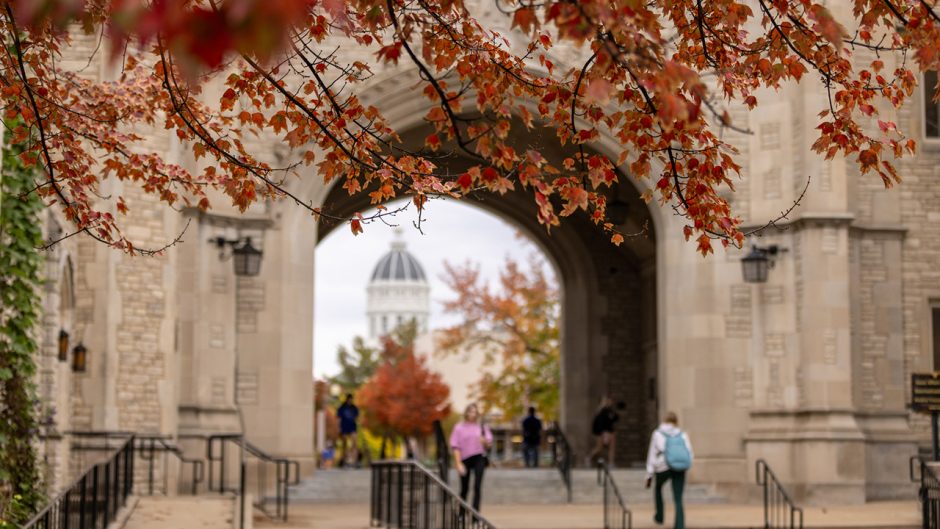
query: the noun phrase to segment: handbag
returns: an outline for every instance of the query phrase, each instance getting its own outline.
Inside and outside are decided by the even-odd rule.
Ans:
[[[484,469],[490,465],[490,461],[489,457],[490,455],[491,447],[487,447],[486,448],[484,444],[484,451],[482,455]],[[485,428],[482,420],[480,424],[481,432],[481,438],[485,439]]]

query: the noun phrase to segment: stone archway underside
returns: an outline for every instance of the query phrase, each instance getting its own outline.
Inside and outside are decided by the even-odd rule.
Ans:
[[[609,201],[617,200],[626,205],[627,219],[622,226],[623,232],[634,233],[646,225],[646,234],[630,238],[619,248],[581,212],[563,220],[562,225],[548,232],[538,224],[534,200],[528,192],[519,190],[502,195],[486,193],[470,197],[471,203],[500,217],[524,230],[553,261],[559,273],[563,293],[561,422],[580,462],[592,448],[591,421],[601,399],[606,394],[622,405],[617,431],[617,464],[623,466],[641,463],[645,458],[647,435],[657,422],[657,372],[656,259],[653,225],[646,205],[631,185],[620,185],[609,192]],[[344,217],[370,208],[367,193],[351,196],[340,186],[334,185],[320,206],[325,213]],[[466,160],[456,155],[439,161],[439,165],[456,174],[469,164]],[[402,135],[406,145],[419,145],[427,130],[421,128]],[[318,227],[318,240],[322,240],[337,226],[323,221]],[[534,142],[530,134],[521,144],[530,145]],[[547,157],[561,157],[561,152],[548,152]]]

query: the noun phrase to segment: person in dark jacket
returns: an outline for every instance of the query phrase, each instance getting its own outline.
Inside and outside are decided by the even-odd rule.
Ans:
[[[337,410],[337,417],[339,421],[340,431],[340,442],[342,449],[342,456],[338,463],[342,466],[348,464],[358,465],[357,419],[360,412],[353,402],[353,398],[352,394],[347,394],[343,403]]]
[[[534,407],[529,407],[527,417],[522,421],[523,441],[523,455],[526,468],[537,468],[539,459],[539,448],[541,441],[541,435],[543,427],[541,420],[536,417],[536,411]]]
[[[597,456],[608,465],[612,467],[614,465],[615,435],[615,423],[619,420],[619,416],[614,409],[613,402],[609,396],[605,396],[602,400],[599,408],[594,418],[592,425],[592,433],[594,434],[596,442],[595,447],[587,459],[589,467]]]

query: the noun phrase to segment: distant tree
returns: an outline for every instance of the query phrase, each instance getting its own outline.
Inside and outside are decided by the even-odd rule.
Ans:
[[[380,362],[379,352],[373,347],[367,345],[362,337],[357,336],[353,338],[352,347],[338,346],[337,357],[340,368],[339,374],[329,378],[329,383],[338,385],[344,393],[352,393],[357,391],[374,373]]]
[[[325,437],[329,440],[336,440],[339,435],[339,426],[335,411],[331,406],[332,397],[330,395],[330,383],[326,380],[315,380],[314,384],[315,396],[315,411],[325,411]]]
[[[449,387],[442,381],[441,376],[428,368],[423,358],[414,354],[413,341],[400,342],[387,336],[383,341],[382,362],[372,377],[359,391],[358,402],[364,413],[364,425],[372,431],[388,437],[407,437],[422,438],[432,433],[433,421],[444,419],[450,414]]]
[[[459,267],[446,262],[444,280],[456,297],[444,303],[445,312],[458,315],[463,322],[444,330],[437,343],[440,354],[457,354],[469,346],[483,349],[485,364],[497,368],[495,372],[484,372],[473,389],[473,395],[486,409],[497,408],[510,417],[521,416],[528,405],[535,406],[548,420],[557,417],[560,382],[560,354],[559,331],[560,306],[558,285],[545,274],[544,263],[533,255],[525,267],[507,257],[499,277],[498,288],[492,289],[480,276],[479,265],[469,263]]]

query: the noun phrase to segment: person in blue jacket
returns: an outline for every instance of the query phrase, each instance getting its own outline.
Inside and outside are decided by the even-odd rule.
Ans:
[[[343,403],[337,410],[337,417],[339,421],[340,433],[340,444],[342,448],[342,457],[339,461],[340,466],[347,464],[357,464],[358,460],[357,423],[359,411],[353,402],[353,394],[347,394]]]

